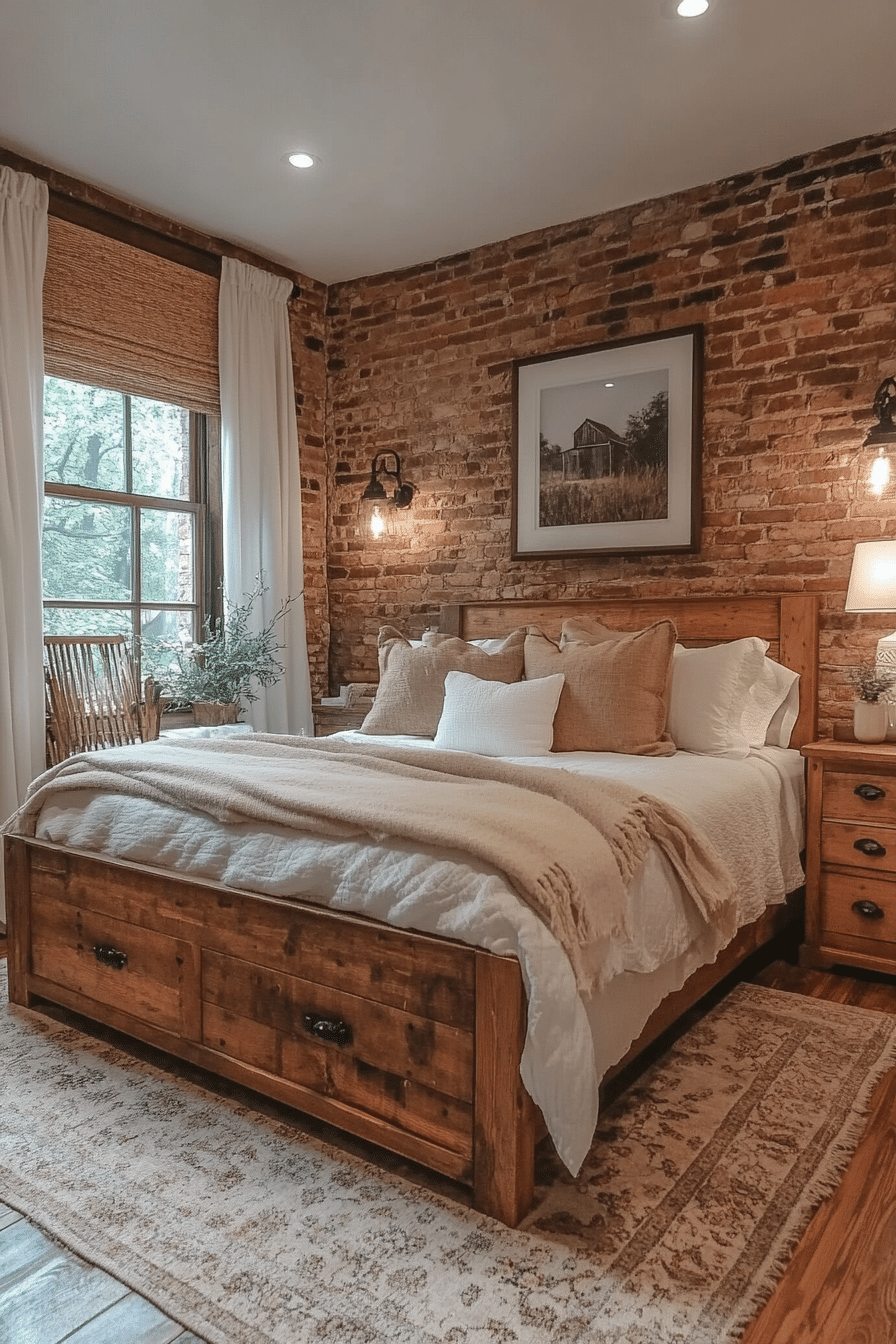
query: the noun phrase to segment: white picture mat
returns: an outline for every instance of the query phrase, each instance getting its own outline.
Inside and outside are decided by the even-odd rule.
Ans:
[[[689,548],[692,537],[692,495],[695,337],[693,331],[674,336],[518,365],[517,375],[517,488],[515,553],[584,552],[598,550]],[[540,423],[541,392],[546,389],[660,370],[668,370],[669,389],[668,486],[668,517],[660,519],[544,527],[539,523]]]

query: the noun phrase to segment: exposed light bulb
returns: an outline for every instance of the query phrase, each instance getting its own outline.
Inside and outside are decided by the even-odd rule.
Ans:
[[[869,483],[872,491],[876,494],[880,495],[889,483],[890,477],[890,468],[889,459],[881,452],[872,465]]]
[[[373,511],[370,522],[370,532],[373,538],[378,539],[382,536],[385,530],[385,521],[380,512],[379,505]]]
[[[706,12],[709,6],[709,0],[680,0],[676,7],[676,13],[682,17],[697,17]]]

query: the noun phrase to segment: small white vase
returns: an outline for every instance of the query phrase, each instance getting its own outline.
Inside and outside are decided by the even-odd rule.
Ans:
[[[881,742],[886,739],[889,720],[887,703],[882,701],[855,700],[853,712],[853,723],[854,735],[857,741],[872,743]]]

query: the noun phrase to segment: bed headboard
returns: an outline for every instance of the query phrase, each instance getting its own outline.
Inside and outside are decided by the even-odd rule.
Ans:
[[[756,635],[770,642],[769,655],[800,674],[800,712],[791,737],[791,745],[798,748],[817,737],[818,663],[818,599],[816,594],[795,593],[791,594],[747,596],[734,595],[663,598],[586,598],[527,601],[488,601],[446,605],[441,608],[439,630],[468,639],[502,636],[524,625],[536,625],[552,638],[559,638],[562,623],[567,617],[586,615],[618,630],[638,630],[665,616],[675,624],[680,642],[689,646],[708,645]]]

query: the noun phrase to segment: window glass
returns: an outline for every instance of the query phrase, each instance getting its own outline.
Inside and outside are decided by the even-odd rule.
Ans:
[[[134,493],[184,499],[190,498],[190,415],[185,409],[166,403],[130,397],[133,488]]]
[[[48,635],[63,635],[68,636],[118,634],[131,636],[131,619],[129,610],[105,608],[74,608],[56,607],[49,603],[44,606],[44,633]]]
[[[218,474],[208,455],[217,451],[217,434],[206,418],[179,406],[52,377],[45,378],[45,519],[43,537],[43,570],[46,634],[124,633],[136,658],[141,659],[140,637],[193,640],[201,626],[204,599],[211,605],[221,574],[205,572],[203,566],[211,564],[199,539],[215,535],[208,521],[208,482]]]
[[[179,670],[178,659],[173,649],[179,644],[188,649],[196,639],[196,631],[191,614],[182,610],[142,608],[141,638],[148,642],[142,645],[142,673],[144,677],[151,675],[162,681],[166,680],[166,673],[175,673]],[[161,649],[156,641],[164,641],[167,647]]]
[[[125,397],[120,393],[48,377],[45,381],[44,429],[45,480],[121,492],[127,488],[124,416]]]
[[[141,597],[143,602],[194,602],[194,517],[190,514],[166,510],[140,509],[141,558]]]
[[[179,610],[142,608],[141,634],[142,638],[159,639],[167,641],[179,641],[186,645],[191,645],[198,639],[192,613]]]
[[[93,501],[49,496],[45,500],[43,539],[43,580],[45,597],[113,602],[129,601],[131,597],[131,542],[132,516],[130,508]]]

